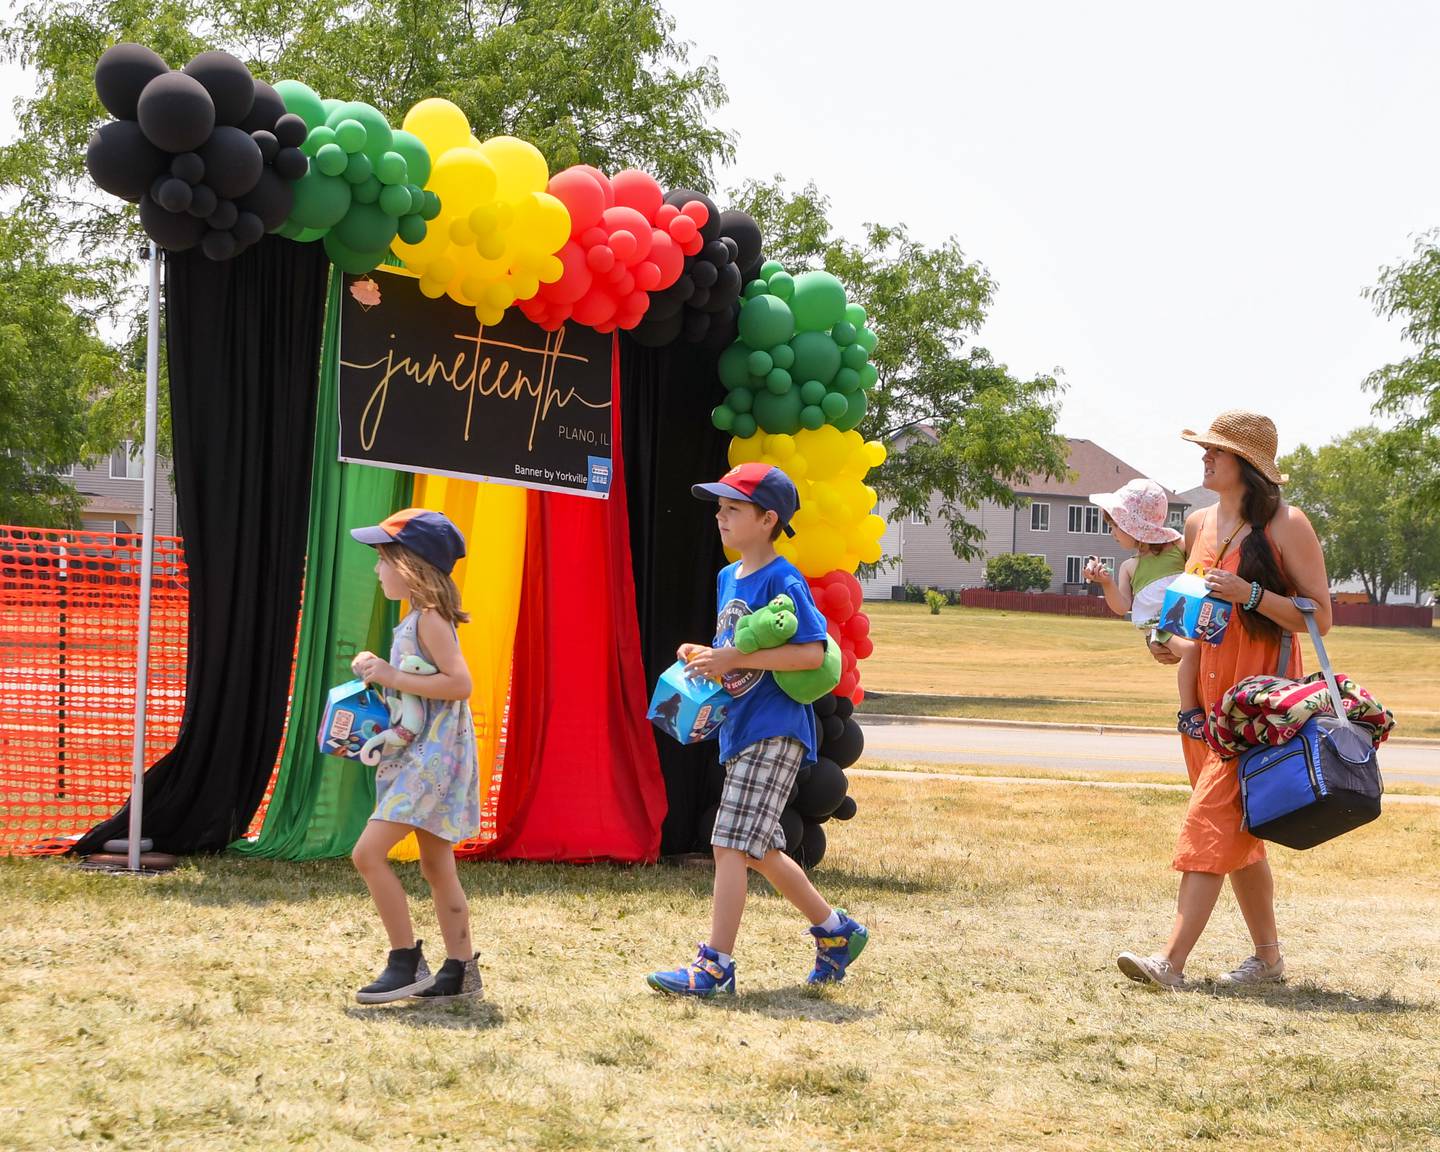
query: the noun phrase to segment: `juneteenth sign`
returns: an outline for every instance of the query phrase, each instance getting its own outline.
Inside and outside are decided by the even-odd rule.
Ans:
[[[482,325],[471,310],[446,297],[430,299],[421,294],[415,277],[379,269],[363,276],[345,276],[341,307],[339,397],[340,460],[407,471],[450,476],[605,498],[610,486],[612,337],[575,324],[547,333],[512,307],[499,325]]]

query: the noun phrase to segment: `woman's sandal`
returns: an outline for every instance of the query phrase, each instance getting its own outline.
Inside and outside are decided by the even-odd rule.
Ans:
[[[1198,740],[1204,740],[1206,716],[1204,708],[1197,708],[1177,712],[1177,730],[1184,736]]]

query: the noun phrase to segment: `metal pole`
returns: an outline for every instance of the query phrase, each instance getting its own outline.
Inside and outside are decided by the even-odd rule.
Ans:
[[[135,718],[132,751],[132,791],[129,816],[128,867],[132,872],[140,869],[145,758],[144,751],[154,550],[154,527],[158,409],[158,365],[160,334],[160,251],[153,241],[148,248],[149,299],[146,366],[145,433],[143,464],[143,518],[139,615],[137,639]]]

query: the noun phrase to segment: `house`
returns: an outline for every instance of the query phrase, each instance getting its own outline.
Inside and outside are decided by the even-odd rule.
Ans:
[[[127,440],[108,457],[76,465],[66,474],[86,501],[82,516],[82,527],[88,531],[112,533],[140,533],[143,528],[143,452],[141,446]],[[180,535],[170,462],[162,459],[157,461],[155,493],[155,535]]]
[[[1035,476],[1015,489],[1030,500],[1029,506],[1012,509],[988,502],[966,516],[985,532],[984,557],[971,561],[958,560],[951,548],[947,524],[938,516],[939,501],[933,502],[929,524],[920,515],[889,523],[895,503],[882,500],[876,511],[887,519],[887,529],[881,540],[882,552],[894,563],[864,584],[866,597],[890,599],[894,588],[907,584],[953,590],[984,585],[985,557],[1012,552],[1042,556],[1054,575],[1049,591],[1083,595],[1089,591],[1082,574],[1086,557],[1096,555],[1114,564],[1124,558],[1106,526],[1100,509],[1087,501],[1090,494],[1113,491],[1143,474],[1090,440],[1068,438],[1069,478],[1053,480]],[[1169,524],[1181,529],[1189,505],[1169,491]],[[922,425],[906,434],[935,437],[933,430]]]

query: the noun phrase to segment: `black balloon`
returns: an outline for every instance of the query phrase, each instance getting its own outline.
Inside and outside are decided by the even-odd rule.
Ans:
[[[272,170],[268,169],[262,171],[260,179],[254,188],[236,201],[237,207],[243,212],[257,216],[266,232],[279,228],[289,214],[293,203],[293,190],[291,185]]]
[[[246,211],[239,211],[233,230],[233,234],[238,245],[242,247],[247,247],[257,242],[264,236],[266,229],[260,217],[254,213]]]
[[[165,249],[178,252],[191,248],[200,242],[208,229],[204,222],[186,213],[177,214],[168,212],[146,195],[140,201],[139,215],[142,225],[149,236]]]
[[[806,823],[796,858],[801,866],[807,869],[816,867],[823,859],[826,853],[827,839],[825,831],[819,824]]]
[[[782,812],[780,821],[785,837],[787,852],[794,852],[798,851],[804,830],[805,822],[794,808],[787,808]]]
[[[210,94],[197,80],[182,72],[171,72],[154,78],[147,84],[138,101],[137,120],[144,134],[155,146],[171,153],[195,151],[206,141],[215,125],[216,113]]]
[[[690,277],[697,289],[708,289],[716,283],[719,275],[719,271],[716,265],[704,260],[697,260],[689,270]],[[692,297],[692,304],[696,303]]]
[[[254,83],[254,101],[250,112],[238,126],[247,133],[262,130],[273,131],[277,121],[286,114],[284,102],[276,90],[266,82],[256,79]]]
[[[834,742],[841,739],[844,732],[845,721],[833,713],[821,722],[822,730],[822,740]]]
[[[155,178],[165,170],[168,157],[147,139],[133,120],[117,120],[104,123],[91,137],[86,152],[85,163],[90,176],[102,190],[128,201],[138,201],[146,194]]]
[[[863,732],[859,724],[851,717],[844,720],[844,731],[838,739],[826,741],[824,753],[843,768],[849,767],[859,759],[864,750],[864,741]]]
[[[749,214],[738,210],[727,210],[721,214],[721,233],[735,241],[739,250],[733,261],[739,268],[746,282],[755,278],[763,261],[762,254],[763,240],[759,227]]]
[[[165,61],[149,48],[134,43],[119,43],[108,49],[97,62],[94,74],[94,83],[100,101],[110,113],[120,120],[136,120],[139,97],[150,80],[171,71]]]
[[[197,153],[189,152],[175,156],[171,161],[169,168],[172,175],[192,185],[198,184],[204,179],[205,171],[205,166],[203,161]]]
[[[289,148],[298,148],[304,143],[308,133],[307,125],[301,117],[292,113],[287,113],[277,119],[272,130],[276,136],[281,146]]]
[[[298,147],[281,147],[276,154],[272,164],[275,172],[285,180],[294,181],[298,180],[305,176],[308,171],[308,159]]]
[[[216,206],[207,219],[211,228],[220,231],[229,231],[234,225],[238,217],[238,210],[234,202],[226,199],[219,199]]]
[[[704,339],[708,332],[711,325],[711,317],[709,313],[705,312],[687,310],[682,315],[682,333],[688,342],[698,343]]]
[[[857,811],[857,804],[853,797],[847,795],[837,807],[832,815],[836,820],[845,821],[854,817]]]
[[[846,795],[848,788],[848,781],[840,766],[834,761],[822,755],[815,764],[809,779],[802,787],[796,808],[808,820],[814,820],[829,816],[835,812]]]
[[[190,185],[181,179],[172,176],[161,180],[154,199],[169,212],[176,213],[187,212],[193,200],[193,191]]]
[[[813,708],[816,716],[822,720],[835,714],[837,698],[832,694],[828,694],[813,703]]]
[[[835,697],[836,701],[836,713],[846,720],[854,713],[855,706],[851,697]]]
[[[813,769],[813,764],[803,764],[797,771],[796,779],[798,783],[803,785],[811,776]]]
[[[244,194],[252,189],[258,181],[264,164],[259,146],[249,135],[235,127],[221,126],[216,128],[206,143],[198,150],[206,168],[206,181],[221,198],[233,198]]]
[[[263,129],[250,132],[252,139],[259,149],[264,162],[269,163],[273,161],[279,149],[279,143],[273,132]]]
[[[215,120],[218,125],[238,126],[251,114],[255,96],[255,82],[245,65],[230,53],[216,50],[204,52],[193,58],[185,67],[184,72],[202,85],[210,95],[215,109]]]
[[[665,346],[678,339],[682,331],[683,312],[678,309],[671,314],[661,317],[651,317],[648,313],[642,322],[630,331],[630,336],[638,343],[646,347],[656,348]]]
[[[194,187],[192,191],[192,200],[189,210],[190,214],[201,219],[207,219],[215,210],[219,201],[215,193],[208,185],[201,184]]]
[[[201,247],[203,252],[209,259],[218,261],[232,258],[239,250],[235,237],[228,231],[212,230],[207,232],[202,241]]]

